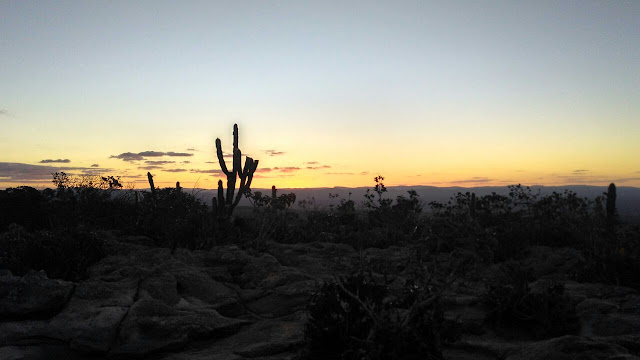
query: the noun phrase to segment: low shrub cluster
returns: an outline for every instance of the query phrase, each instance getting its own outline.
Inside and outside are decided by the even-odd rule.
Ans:
[[[105,256],[105,238],[98,232],[82,227],[67,229],[28,231],[18,225],[12,224],[8,230],[0,235],[0,268],[9,269],[15,275],[23,275],[32,270],[44,270],[50,278],[78,281],[84,278],[87,268],[95,263]]]
[[[488,307],[487,320],[490,324],[500,335],[510,337],[523,337],[540,339],[556,337],[569,334],[576,334],[579,330],[579,323],[575,306],[568,297],[564,295],[564,285],[557,283],[551,284],[540,291],[534,292],[529,288],[530,275],[518,262],[508,262],[501,265],[498,275],[487,283],[487,290],[484,300]]]
[[[417,273],[410,274],[401,289],[392,289],[389,284],[394,280],[374,274],[370,268],[345,278],[335,278],[334,282],[326,283],[312,299],[308,308],[309,320],[305,328],[307,343],[306,358],[312,359],[442,359],[442,344],[457,340],[456,322],[445,321],[440,299],[443,292],[451,286],[453,274],[458,275],[461,268],[457,268],[448,273],[449,277],[439,272],[428,272],[423,268]]]

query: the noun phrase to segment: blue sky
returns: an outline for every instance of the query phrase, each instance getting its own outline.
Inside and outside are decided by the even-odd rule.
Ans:
[[[44,159],[69,159],[75,168],[99,164],[103,170],[141,177],[144,165],[110,158],[120,153],[149,151],[178,152],[196,148],[188,166],[175,163],[154,169],[167,184],[179,180],[212,186],[218,175],[203,176],[190,170],[216,168],[212,140],[220,136],[228,146],[233,123],[240,124],[242,150],[259,159],[264,168],[300,168],[289,172],[271,171],[255,182],[266,186],[273,182],[287,186],[369,185],[372,173],[384,173],[391,184],[441,184],[478,178],[485,183],[603,183],[613,179],[628,179],[626,185],[639,185],[640,113],[640,1],[464,1],[458,2],[404,1],[372,2],[292,1],[180,2],[158,1],[2,1],[0,7],[0,162],[34,164]],[[0,182],[18,182],[18,177],[0,174]],[[315,162],[328,168],[307,170],[306,162]],[[264,150],[274,150],[285,153],[274,157]]]

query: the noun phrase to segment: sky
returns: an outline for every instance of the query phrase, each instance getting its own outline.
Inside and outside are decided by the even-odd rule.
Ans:
[[[50,186],[51,172],[115,175],[131,186],[146,187],[146,171],[154,173],[156,185],[169,186],[180,180],[183,187],[214,188],[220,177],[214,142],[219,136],[225,152],[231,152],[233,123],[239,126],[241,151],[260,161],[253,187],[296,187],[371,186],[375,175],[384,175],[386,185],[430,185],[439,186],[609,184],[640,187],[640,1],[179,1],[0,1],[0,188],[21,185]]]

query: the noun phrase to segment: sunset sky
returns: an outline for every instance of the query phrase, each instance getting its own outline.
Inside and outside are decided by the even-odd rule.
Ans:
[[[1,1],[0,6],[0,188],[19,185],[50,186],[51,172],[121,175],[123,182],[146,186],[146,171],[154,173],[157,185],[168,186],[179,180],[183,187],[213,188],[219,176],[214,141],[220,136],[225,151],[231,152],[233,123],[240,126],[240,149],[261,162],[253,187],[301,187],[370,186],[376,174],[385,175],[387,185],[477,186],[514,184],[607,184],[612,181],[623,186],[640,186],[640,1],[195,1]]]

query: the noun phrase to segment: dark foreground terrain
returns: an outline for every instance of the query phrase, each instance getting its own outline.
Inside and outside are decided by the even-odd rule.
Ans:
[[[326,281],[332,281],[335,274],[350,275],[361,261],[383,264],[390,269],[398,269],[398,278],[389,285],[394,291],[403,289],[402,269],[414,255],[410,247],[390,247],[386,249],[368,249],[359,253],[346,244],[316,243],[292,245],[269,243],[263,254],[252,254],[235,246],[218,246],[209,251],[178,250],[173,256],[169,250],[141,245],[149,239],[134,237],[114,237],[107,240],[108,255],[88,270],[88,279],[77,283],[50,279],[41,271],[18,277],[4,271],[0,277],[2,295],[0,309],[4,321],[0,325],[0,359],[86,358],[95,353],[116,358],[141,357],[167,359],[295,359],[305,348],[304,330],[308,316],[306,310],[310,299]],[[485,280],[498,272],[498,265],[479,269],[458,280],[451,290],[442,294],[441,301],[444,318],[459,327],[457,338],[443,347],[443,357],[449,359],[572,359],[635,359],[640,353],[640,293],[632,288],[610,285],[577,282],[570,279],[568,272],[580,259],[580,254],[571,248],[554,249],[540,246],[533,248],[524,263],[539,279],[528,284],[532,292],[544,292],[551,283],[563,285],[568,306],[575,306],[575,311],[566,322],[574,322],[570,334],[544,339],[513,338],[516,334],[497,334],[486,323],[488,310],[482,299],[486,291]]]
[[[594,201],[581,199],[569,193],[539,197],[518,186],[508,196],[461,194],[447,203],[431,203],[432,214],[425,218],[416,194],[386,200],[379,183],[358,211],[352,200],[343,199],[328,209],[287,210],[295,198],[288,195],[266,199],[252,194],[254,210],[249,217],[212,219],[205,206],[179,189],[166,189],[127,199],[104,194],[110,190],[57,189],[47,193],[24,188],[4,191],[1,201],[23,204],[6,214],[0,241],[0,359],[86,359],[90,358],[223,359],[640,359],[640,277],[638,228],[617,222],[612,193]]]

